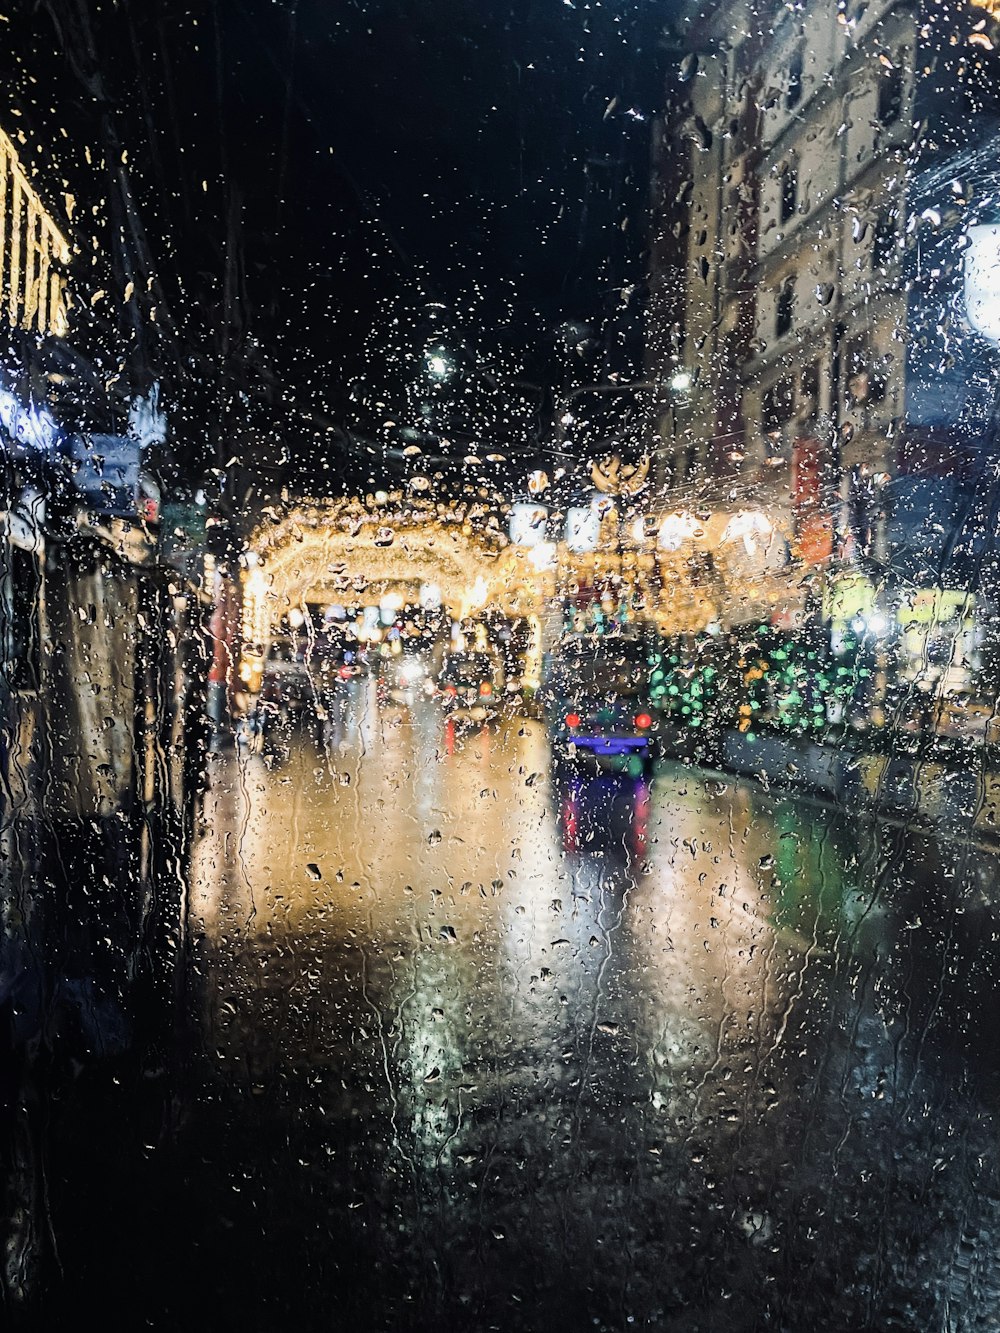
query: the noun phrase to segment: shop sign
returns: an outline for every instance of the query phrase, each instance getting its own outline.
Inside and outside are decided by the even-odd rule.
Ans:
[[[829,583],[824,594],[823,614],[826,619],[836,625],[846,625],[859,617],[867,621],[873,615],[876,594],[873,582],[863,574],[844,574]]]
[[[906,627],[913,625],[939,625],[963,620],[972,614],[975,599],[972,594],[964,590],[940,588],[922,588],[908,595],[900,611],[900,622]]]

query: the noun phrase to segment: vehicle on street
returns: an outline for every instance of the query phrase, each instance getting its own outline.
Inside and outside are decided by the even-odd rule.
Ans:
[[[316,703],[316,692],[306,655],[306,645],[283,635],[271,640],[263,660],[260,676],[260,687],[241,733],[245,742],[262,753],[283,757],[286,753],[292,732],[300,728],[304,719]]]
[[[542,701],[556,763],[585,763],[638,775],[651,758],[659,724],[657,714],[651,705],[649,647],[642,635],[568,635],[547,662],[542,687]]]
[[[379,699],[382,704],[410,707],[422,698],[426,698],[434,694],[435,687],[431,648],[421,636],[398,640],[398,650],[380,657],[378,664]]]
[[[276,704],[290,713],[299,712],[312,701],[314,694],[313,684],[306,658],[306,646],[288,637],[273,638],[268,647],[261,680],[260,699],[265,702]]]
[[[458,719],[485,721],[498,716],[501,702],[501,674],[497,663],[490,653],[482,651],[453,653],[446,658],[438,679],[438,693],[446,715]]]

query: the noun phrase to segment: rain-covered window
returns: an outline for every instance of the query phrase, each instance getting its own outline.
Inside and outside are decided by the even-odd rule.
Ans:
[[[566,0],[420,5],[388,0],[9,0],[0,24],[0,1323],[42,1333],[87,1321],[125,1330],[550,1331],[981,1333],[1000,1328],[1000,1066],[993,1037],[1000,961],[1000,0]]]

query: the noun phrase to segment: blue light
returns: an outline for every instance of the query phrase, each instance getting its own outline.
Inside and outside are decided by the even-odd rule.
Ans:
[[[578,735],[573,737],[573,743],[579,748],[586,748],[608,754],[620,754],[644,748],[648,745],[648,738],[642,737],[612,737]]]
[[[59,439],[59,431],[54,420],[46,410],[32,406],[26,407],[7,387],[0,387],[0,422],[10,437],[19,444],[38,451],[50,453],[54,451]]]

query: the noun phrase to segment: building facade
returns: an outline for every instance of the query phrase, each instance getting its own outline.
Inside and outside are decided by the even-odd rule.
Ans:
[[[659,187],[658,235],[670,229],[683,237],[683,293],[674,327],[674,363],[649,367],[672,387],[659,421],[659,481],[666,509],[757,523],[761,556],[771,539],[784,549],[784,572],[770,596],[772,617],[792,621],[840,574],[867,581],[890,615],[905,614],[905,599],[938,577],[973,578],[962,525],[995,455],[996,350],[968,320],[961,292],[967,228],[994,210],[997,13],[987,0],[919,5],[905,0],[759,5],[723,0],[689,10],[684,104],[662,130],[682,173]],[[737,587],[724,609],[730,621],[762,614],[752,596],[742,608]],[[654,327],[649,344],[661,358],[670,339]]]
[[[203,684],[207,655],[201,590],[163,560],[159,537],[159,493],[144,464],[150,447],[163,444],[165,418],[153,397],[109,398],[89,426],[78,410],[61,411],[60,392],[69,376],[101,380],[73,340],[73,309],[90,297],[62,221],[49,209],[10,139],[0,133],[0,830],[0,1043],[10,1084],[0,1112],[0,1135],[9,1169],[4,1181],[7,1259],[0,1280],[0,1303],[12,1308],[27,1301],[47,1262],[38,1120],[30,1114],[38,1062],[120,1058],[157,1013],[170,1020],[183,939],[187,868],[193,833],[194,800],[204,751]]]

